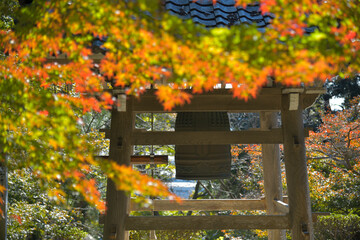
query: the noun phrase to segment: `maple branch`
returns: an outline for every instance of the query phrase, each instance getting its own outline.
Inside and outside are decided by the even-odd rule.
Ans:
[[[350,128],[347,134],[348,141],[347,142],[347,148],[350,148],[351,142],[350,136],[352,131],[351,128]]]
[[[87,129],[86,129],[85,133],[89,133],[90,132],[92,123],[95,121],[95,115],[92,115],[92,118],[89,124],[88,125]]]
[[[352,132],[360,127],[360,125],[358,125],[352,129],[350,128],[347,135],[348,140],[347,143],[347,148],[350,148],[351,144],[351,141],[356,139],[360,137],[354,138],[350,138],[351,134],[351,132]]]
[[[210,196],[213,200],[214,198],[214,197],[208,188],[200,181],[198,181],[200,184],[204,189]]]
[[[333,141],[331,141],[331,145],[334,150],[336,151],[333,151],[341,156],[342,154],[343,156],[343,151],[342,151],[337,147]]]
[[[311,149],[311,152],[315,152],[320,153],[327,156],[329,155],[325,152],[321,150],[315,149]],[[309,150],[309,152],[310,152],[310,151]],[[331,156],[330,155],[330,157],[331,157]]]
[[[220,181],[220,183],[227,193],[229,193],[230,196],[234,199],[236,199],[236,197],[225,184],[223,180],[222,179],[218,180]]]
[[[338,168],[345,173],[348,173],[348,170],[338,166],[332,163],[328,162],[323,162],[326,164],[335,168]]]

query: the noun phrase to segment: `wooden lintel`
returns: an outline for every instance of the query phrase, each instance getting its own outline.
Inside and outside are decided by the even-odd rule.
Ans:
[[[174,112],[195,111],[215,111],[238,112],[247,112],[270,111],[277,111],[281,110],[281,96],[291,92],[301,94],[302,107],[306,108],[312,105],[317,96],[324,92],[323,88],[289,88],[291,89],[285,88],[284,89],[278,88],[263,88],[258,94],[256,98],[245,101],[233,97],[231,91],[223,89],[216,89],[212,92],[204,93],[200,95],[194,94],[190,104],[185,104],[182,106],[176,107],[170,111]],[[163,107],[159,102],[153,90],[148,90],[145,94],[141,95],[139,99],[134,102],[134,112],[166,112]]]
[[[258,130],[240,131],[213,131],[179,132],[163,132],[159,131],[137,132],[133,132],[132,139],[132,144],[135,145],[206,145],[229,144],[261,144],[265,143],[274,144],[279,144],[283,142],[283,136],[282,131],[279,127],[279,129],[274,129],[267,131]]]
[[[265,210],[265,199],[235,199],[237,200],[229,199],[210,199],[208,200],[184,200],[180,203],[174,201],[168,200],[153,200],[153,202],[150,206],[144,207],[139,206],[135,201],[131,201],[130,210],[133,211],[185,211],[189,210],[196,211],[212,211],[235,210]]]
[[[193,95],[190,104],[184,104],[183,106],[175,107],[171,112],[200,111],[215,111],[238,112],[253,112],[265,110],[270,111],[278,111],[281,107],[281,89],[271,89],[274,91],[269,91],[270,89],[265,89],[254,99],[250,99],[247,101],[237,99],[233,97],[231,92],[227,90],[215,90],[212,92],[199,95]],[[166,112],[163,107],[159,102],[153,91],[144,94],[134,103],[134,112]]]
[[[278,213],[279,212],[283,214],[288,214],[289,212],[289,208],[288,204],[283,202],[284,201],[277,200],[273,200],[273,202]]]
[[[302,93],[306,90],[303,88],[285,88],[283,89],[282,90],[282,94],[297,93]]]
[[[260,215],[256,216],[252,215],[234,215],[222,216],[217,215],[213,216],[157,216],[127,217],[125,223],[126,230],[194,230],[217,229],[289,229],[290,227],[288,216],[276,215]]]

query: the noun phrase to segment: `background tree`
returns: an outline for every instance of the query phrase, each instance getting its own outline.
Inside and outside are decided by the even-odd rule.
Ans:
[[[306,140],[310,171],[311,195],[314,204],[315,210],[326,211],[341,213],[346,213],[353,212],[360,215],[359,209],[360,185],[360,154],[359,150],[360,138],[359,105],[359,98],[356,98],[348,103],[350,103],[347,109],[333,113],[327,113],[322,115],[323,123],[317,132],[310,132],[310,136]]]
[[[338,77],[333,78],[332,81],[327,82],[327,86],[328,94],[333,97],[343,98],[344,100],[343,107],[347,108],[352,106],[351,101],[351,100],[360,95],[360,74],[359,76],[358,74],[351,77],[344,78]]]

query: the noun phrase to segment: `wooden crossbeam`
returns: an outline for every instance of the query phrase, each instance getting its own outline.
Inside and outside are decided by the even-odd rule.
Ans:
[[[317,222],[319,216],[327,216],[331,214],[328,212],[313,212],[312,215],[312,220],[314,223]],[[101,214],[99,217],[99,223],[102,224],[104,223],[104,215]],[[148,209],[144,210],[141,211],[147,211]],[[155,208],[154,211],[156,211]],[[229,210],[231,209],[226,209]],[[141,210],[136,210],[139,211]],[[172,211],[174,211],[173,209]]]
[[[168,156],[166,155],[153,155],[155,156],[145,155],[140,156],[136,155],[133,155],[132,157],[131,155],[130,164],[136,165],[134,164],[168,164]],[[109,156],[97,156],[97,158],[109,159]]]
[[[176,142],[180,142],[183,140],[177,140],[186,138],[185,144],[190,144],[188,142],[188,138],[200,137],[200,141],[204,142],[205,141],[222,142],[219,144],[257,144],[270,144],[283,143],[282,133],[281,129],[264,130],[258,129],[260,130],[234,131],[224,131],[192,132],[182,132],[148,131],[134,131],[133,137],[132,141],[134,145],[143,145],[138,143],[141,142],[147,142],[142,144],[145,145],[150,145],[157,144],[153,142],[163,142],[157,145],[171,145],[168,141]],[[109,139],[111,135],[111,129],[101,129],[100,132],[105,132],[105,138]],[[305,137],[309,137],[309,130],[312,130],[308,128],[304,130]],[[198,140],[192,139],[192,142]],[[165,139],[167,140],[160,140]]]
[[[168,156],[166,155],[156,155],[152,156],[148,155],[144,155],[138,156],[139,155],[135,155],[131,156],[131,164],[168,164]]]
[[[266,143],[279,144],[283,142],[283,135],[281,129],[274,129],[267,131],[258,130],[240,131],[214,131],[180,132],[151,131],[145,132],[133,132],[131,143],[134,145],[207,145],[230,144],[261,144]]]
[[[139,206],[135,201],[131,201],[130,210],[133,211],[185,211],[189,210],[198,211],[212,211],[235,210],[265,210],[265,199],[235,199],[237,200],[229,199],[210,199],[208,200],[184,200],[180,203],[174,201],[168,200],[154,200],[150,206],[144,207]]]
[[[128,230],[194,230],[217,229],[289,229],[290,227],[288,216],[260,215],[261,216],[245,215],[238,215],[222,216],[217,215],[213,216],[147,216],[135,217],[131,216],[126,218],[125,223],[125,229]]]

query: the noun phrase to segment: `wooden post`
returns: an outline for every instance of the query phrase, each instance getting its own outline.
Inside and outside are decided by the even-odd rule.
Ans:
[[[287,185],[288,191],[289,215],[291,223],[292,235],[292,239],[295,240],[313,239],[313,231],[311,210],[309,189],[307,167],[305,151],[304,130],[302,114],[302,102],[300,97],[294,97],[294,94],[300,94],[298,93],[290,93],[282,95],[282,125],[284,136],[284,151]],[[298,101],[295,103],[292,101]]]
[[[273,202],[275,200],[282,200],[282,185],[281,178],[280,155],[279,144],[262,144],[262,153],[263,165],[264,183],[266,204],[267,214],[269,215],[280,214]],[[262,130],[270,130],[278,126],[277,121],[277,112],[260,112],[260,123]],[[268,229],[268,240],[280,240],[285,239],[285,230],[274,230]]]
[[[126,112],[120,112],[114,107],[112,111],[110,147],[110,151],[109,158],[119,164],[130,165],[130,160],[132,152],[131,137],[134,126],[134,115],[132,109],[133,99],[129,98],[126,104]],[[107,184],[106,203],[107,210],[105,215],[104,232],[104,240],[128,240],[128,233],[125,229],[125,220],[129,211],[129,196],[122,191],[117,191],[114,183],[109,179]]]

